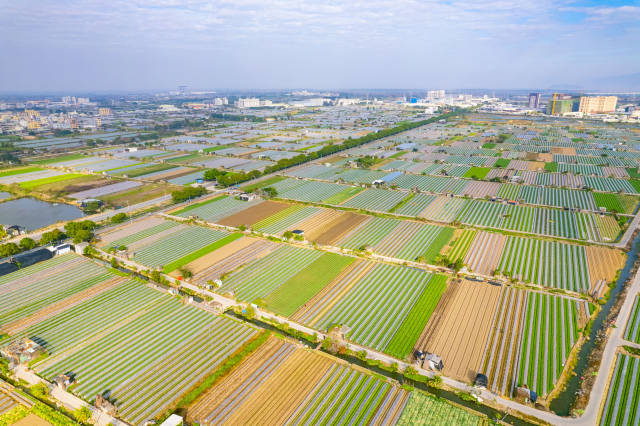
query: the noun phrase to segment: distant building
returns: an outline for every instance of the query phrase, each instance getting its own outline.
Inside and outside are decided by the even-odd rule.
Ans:
[[[235,102],[235,106],[238,108],[249,108],[260,107],[260,100],[257,98],[240,98]]]
[[[561,115],[572,112],[573,110],[574,101],[571,95],[554,93],[554,94],[547,104],[547,108],[546,112],[550,115]]]
[[[99,115],[102,116],[110,116],[111,114],[111,108],[107,108],[101,107],[103,108],[99,108]]]
[[[430,90],[428,91],[427,92],[427,100],[432,100],[443,99],[445,96],[445,90]]]
[[[611,113],[616,111],[617,97],[615,96],[584,96],[580,98],[579,112],[587,114]]]
[[[530,93],[529,95],[529,99],[528,106],[530,109],[538,109],[540,105],[541,93]]]

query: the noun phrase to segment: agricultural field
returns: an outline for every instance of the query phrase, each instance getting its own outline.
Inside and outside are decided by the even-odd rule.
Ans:
[[[418,391],[412,391],[409,395],[408,399],[396,424],[399,426],[416,426],[439,425],[453,425],[476,426],[488,425],[489,422],[487,418],[458,407],[431,396]]]
[[[493,316],[497,306],[501,290],[499,286],[464,280],[454,280],[442,296],[416,344],[416,348],[425,351],[438,354],[442,359],[445,366],[443,373],[447,376],[466,382],[472,382],[479,370],[482,353],[490,332]]]
[[[123,279],[83,257],[71,253],[47,260],[0,277],[0,332],[13,334],[60,311],[76,305],[121,283]]]
[[[367,262],[362,262],[347,276],[343,277],[340,283],[336,283],[334,291],[321,300],[316,300],[314,305],[308,309],[313,313],[306,314],[306,320],[309,325],[326,330],[335,325],[346,327],[346,335],[350,340],[381,351],[389,350],[401,358],[408,355],[446,287],[446,279],[420,270],[398,266],[382,264],[371,265]],[[363,277],[362,273],[363,269],[368,270]]]
[[[410,194],[403,192],[390,191],[382,189],[367,189],[357,194],[357,195],[342,203],[341,206],[345,207],[376,211],[387,212],[391,210]]]
[[[631,315],[628,321],[625,331],[624,335],[624,339],[628,341],[640,344],[640,295],[636,295],[632,309]]]
[[[379,378],[351,368],[329,357],[271,337],[229,375],[219,382],[187,409],[187,420],[203,425],[224,424],[366,424],[393,424],[399,415],[406,398],[406,392],[394,385]]]
[[[629,425],[638,423],[638,412],[640,405],[640,387],[636,386],[640,378],[640,357],[618,353],[613,374],[610,381],[605,404],[600,419],[600,425]]]

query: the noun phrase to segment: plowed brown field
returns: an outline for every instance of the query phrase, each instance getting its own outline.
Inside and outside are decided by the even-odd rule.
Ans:
[[[236,410],[223,424],[234,425],[274,425],[283,424],[293,413],[300,403],[304,401],[307,395],[324,375],[333,363],[326,357],[299,348],[255,391],[245,400],[240,409]]]
[[[344,213],[331,209],[324,209],[318,214],[316,214],[309,218],[295,225],[295,228],[304,231],[305,238],[308,240],[315,238],[326,230],[328,225],[335,221],[335,220]]]
[[[163,218],[155,216],[152,216],[132,223],[128,223],[103,233],[99,234],[100,240],[99,246],[105,246],[117,240],[160,224],[164,222]]]
[[[478,232],[472,243],[466,256],[464,262],[471,271],[484,275],[491,276],[496,268],[503,251],[506,240],[506,236],[496,233]]]
[[[242,237],[212,252],[185,265],[185,267],[195,275],[208,268],[218,262],[231,256],[242,249],[257,241],[256,239],[247,237]]]
[[[608,282],[613,281],[617,271],[623,267],[625,259],[625,255],[621,251],[605,247],[587,246],[586,251],[590,280],[590,289],[593,290],[597,282],[603,279]]]
[[[326,231],[317,236],[314,240],[308,240],[317,242],[318,244],[329,245],[338,240],[348,232],[369,218],[368,216],[358,214],[349,212],[346,212],[338,217],[332,222],[326,224]]]
[[[468,381],[473,380],[478,372],[483,352],[489,333],[500,292],[500,287],[484,283],[461,280],[451,284],[437,306],[419,340],[417,347],[428,352],[437,354],[442,357],[444,365],[444,374],[459,380]]]
[[[242,225],[250,226],[289,207],[289,204],[275,201],[265,201],[260,203],[219,220],[218,223],[225,226],[231,226],[236,227]]]

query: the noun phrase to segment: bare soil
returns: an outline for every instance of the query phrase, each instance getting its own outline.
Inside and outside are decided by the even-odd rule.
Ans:
[[[225,226],[230,226],[237,227],[241,225],[250,226],[291,206],[289,204],[275,201],[265,201],[250,207],[219,220],[218,223]]]
[[[315,239],[308,239],[322,245],[330,245],[341,238],[345,234],[369,218],[367,216],[349,212],[345,212],[345,213],[337,217],[336,220],[326,225],[326,231],[317,236]]]

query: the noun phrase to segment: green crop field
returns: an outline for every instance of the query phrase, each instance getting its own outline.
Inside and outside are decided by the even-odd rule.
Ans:
[[[617,425],[627,425],[638,424],[638,418],[640,407],[640,386],[638,386],[640,379],[640,358],[630,355],[618,354],[613,375],[610,382],[606,402],[601,416],[600,423],[601,426]]]
[[[60,182],[85,176],[86,175],[80,174],[63,174],[49,177],[20,183],[19,186],[25,189],[33,190],[38,188],[39,186],[44,185]]]
[[[15,168],[6,170],[0,170],[0,177],[5,177],[10,176],[27,173],[32,172],[40,171],[45,170],[39,167],[23,167],[19,168]]]
[[[453,236],[455,229],[450,227],[443,227],[441,231],[436,238],[428,247],[423,256],[425,262],[431,264],[435,262],[441,251],[447,244]]]
[[[274,176],[256,183],[244,186],[242,186],[242,189],[247,192],[251,192],[257,189],[268,187],[277,183],[287,178],[283,177],[285,176],[281,176],[277,175],[279,176]]]
[[[401,325],[396,332],[386,348],[385,352],[398,358],[403,359],[409,355],[437,305],[447,285],[447,276],[437,274],[431,278],[427,287],[425,287]]]
[[[359,187],[349,187],[336,194],[331,196],[323,201],[323,204],[336,205],[340,204],[363,190],[363,188]]]
[[[466,172],[464,173],[463,177],[469,178],[477,180],[483,180],[491,170],[490,168],[486,167],[476,167],[474,166]]]
[[[168,264],[163,267],[163,271],[166,273],[173,271],[193,261],[238,239],[244,235],[241,233],[234,233],[223,237],[223,238],[197,250],[194,251],[187,255]]]
[[[500,158],[494,163],[494,167],[499,168],[505,168],[510,164],[511,160],[509,159],[504,158]]]
[[[343,256],[333,253],[326,253],[291,278],[271,293],[264,298],[265,303],[267,308],[275,312],[285,316],[289,316],[296,312],[300,307],[334,279],[342,270],[352,263],[355,259],[351,257]]]
[[[547,162],[546,164],[545,162],[544,170],[551,172],[557,172],[558,168],[558,163],[556,162]]]
[[[603,207],[607,209],[607,211],[614,212],[623,213],[624,209],[619,199],[617,194],[606,193],[594,192],[593,195],[598,208]]]
[[[85,158],[89,159],[91,157],[81,154],[71,154],[40,160],[29,161],[29,163],[36,164],[44,165],[48,164],[61,162],[68,161]]]

